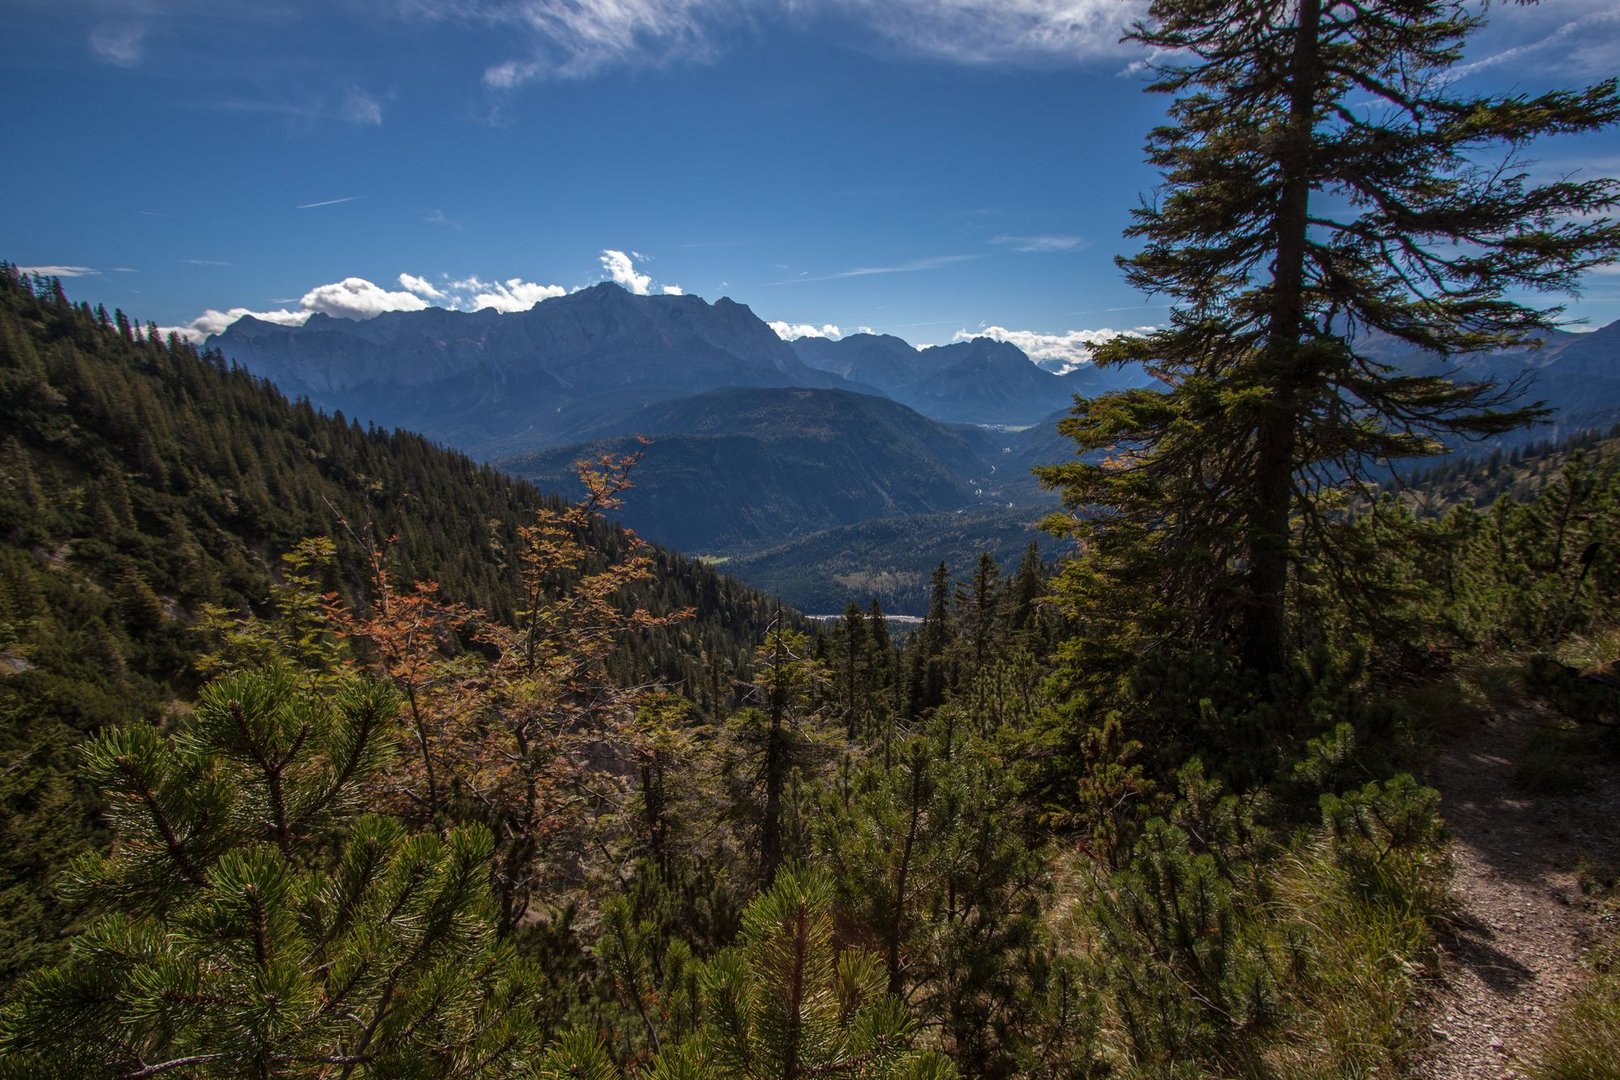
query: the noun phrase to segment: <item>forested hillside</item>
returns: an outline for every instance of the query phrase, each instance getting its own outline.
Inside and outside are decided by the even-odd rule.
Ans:
[[[986,505],[982,489],[992,472],[989,435],[979,429],[939,423],[882,398],[840,390],[738,388],[658,403],[615,423],[609,438],[498,460],[499,466],[555,490],[578,492],[571,477],[574,460],[634,448],[638,435],[652,439],[639,474],[641,495],[619,515],[624,522],[653,539],[689,553],[711,555],[746,552],[825,529],[876,519]]]
[[[109,726],[153,720],[194,697],[224,625],[249,612],[264,613],[285,573],[281,558],[311,537],[330,541],[331,561],[307,569],[313,588],[359,600],[371,592],[370,546],[386,546],[388,569],[399,582],[433,579],[446,597],[509,621],[525,602],[514,554],[536,507],[558,506],[533,488],[406,433],[367,429],[288,400],[263,381],[190,347],[136,332],[125,317],[71,305],[55,283],[30,283],[6,266],[0,274],[0,332],[4,347],[0,424],[0,717],[8,834],[0,974],[4,979],[56,948],[44,908],[47,876],[97,833],[94,792],[72,782],[80,740]],[[621,602],[664,614],[695,607],[693,620],[644,634],[613,661],[619,677],[685,686],[708,707],[717,684],[725,697],[775,610],[762,598],[690,561],[654,551],[655,575],[624,592]],[[586,537],[597,561],[624,557],[623,534],[597,521]]]
[[[654,552],[634,553],[594,516],[628,492],[611,462],[589,485],[592,505],[525,507],[534,492],[419,441],[322,417],[217,360],[145,336],[7,273],[5,698],[7,974],[0,1048],[8,1072],[113,1076],[159,1067],[182,1076],[301,1075],[337,1059],[369,1073],[510,1074],[734,1076],[726,1054],[805,1054],[821,1069],[862,1062],[871,1075],[1053,1077],[1288,1069],[1290,1062],[1384,1073],[1422,1067],[1426,1046],[1418,1000],[1444,905],[1446,864],[1434,794],[1392,771],[1425,744],[1426,710],[1471,695],[1475,653],[1567,652],[1607,625],[1616,564],[1600,541],[1619,530],[1620,469],[1595,446],[1544,478],[1531,503],[1422,518],[1391,497],[1349,533],[1386,551],[1379,618],[1369,624],[1359,597],[1317,592],[1311,617],[1320,634],[1267,705],[1210,661],[1132,673],[1131,726],[1083,711],[1100,686],[1084,586],[1049,578],[1040,559],[934,574],[926,619],[902,644],[859,608],[812,637],[719,577]],[[369,546],[365,522],[400,533],[395,545]],[[781,1030],[787,1015],[819,1032],[810,1042]],[[443,591],[406,584],[442,565]],[[801,963],[812,981],[796,996],[789,969]],[[1589,708],[1553,685],[1556,709]]]
[[[1539,136],[1590,133],[1620,124],[1620,81],[1514,96],[1471,95],[1456,66],[1484,16],[1443,0],[1152,0],[1129,33],[1170,104],[1146,144],[1163,186],[1134,210],[1126,281],[1172,303],[1161,326],[1098,346],[1097,363],[1152,377],[1073,404],[1040,479],[1062,502],[1043,522],[1063,556],[936,566],[917,626],[898,635],[873,599],[818,625],[603,523],[632,497],[639,442],[582,464],[578,501],[556,501],[417,438],[328,418],[209,354],[68,300],[58,281],[1,271],[0,795],[0,1077],[568,1077],[595,1080],[1071,1080],[1075,1078],[1611,1076],[1620,1057],[1620,855],[1605,807],[1620,807],[1620,453],[1596,435],[1467,468],[1433,463],[1458,441],[1513,437],[1547,413],[1479,357],[1517,353],[1556,330],[1558,309],[1523,302],[1620,260],[1620,180],[1522,174],[1513,162]],[[623,307],[668,321],[652,364],[688,339],[722,372],[743,361],[726,342],[763,339],[751,312],[596,292],[570,295],[550,333],[591,339]],[[610,350],[595,352],[578,422],[595,424],[616,406]],[[1539,812],[1550,797],[1593,800],[1566,833]],[[1558,925],[1534,966],[1517,963],[1530,923]],[[778,389],[796,359],[772,341],[777,358],[755,384]],[[1561,888],[1522,841],[1557,847]],[[1556,950],[1560,982],[1525,997]],[[411,370],[448,389],[432,349]],[[1392,351],[1434,359],[1415,370],[1384,361]],[[453,405],[466,421],[493,382]]]

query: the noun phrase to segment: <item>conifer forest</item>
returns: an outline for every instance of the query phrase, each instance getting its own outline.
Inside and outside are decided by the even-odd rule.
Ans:
[[[1620,430],[1493,444],[1549,417],[1535,395],[1460,365],[1553,331],[1581,273],[1620,260],[1620,181],[1533,175],[1513,155],[1536,140],[1620,123],[1616,80],[1538,95],[1466,96],[1449,74],[1484,16],[1449,0],[1153,0],[1129,35],[1149,50],[1168,120],[1142,136],[1162,185],[1134,211],[1124,277],[1172,306],[1163,326],[1101,346],[1100,365],[1142,364],[1147,384],[1078,398],[1061,426],[1067,449],[1036,472],[1061,505],[1043,524],[1056,546],[937,567],[919,623],[891,621],[870,597],[818,620],[614,524],[637,495],[638,449],[582,460],[573,502],[433,442],[292,399],[221,352],[76,298],[60,278],[0,266],[0,1077],[490,1077],[682,1080],[1447,1077],[1447,972],[1468,959],[1446,748],[1509,717],[1528,733],[1507,767],[1525,799],[1612,798],[1620,750]],[[1577,868],[1594,931],[1580,973],[1512,1061],[1525,1077],[1620,1077],[1620,853],[1609,836]],[[1414,372],[1367,351],[1390,339],[1456,367]]]

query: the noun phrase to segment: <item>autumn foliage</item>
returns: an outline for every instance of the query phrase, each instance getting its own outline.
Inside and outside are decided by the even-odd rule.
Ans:
[[[402,736],[406,749],[377,792],[387,809],[414,824],[442,829],[469,821],[484,824],[496,837],[494,876],[503,930],[524,921],[544,880],[580,874],[579,858],[559,849],[563,837],[573,852],[598,819],[620,806],[637,758],[634,713],[651,688],[615,686],[607,671],[607,659],[626,636],[690,617],[689,609],[659,616],[623,601],[627,588],[652,576],[652,560],[642,541],[630,534],[624,556],[609,560],[586,542],[593,519],[618,506],[640,453],[580,463],[580,476],[588,495],[578,503],[541,507],[521,529],[513,566],[521,584],[522,606],[512,624],[442,598],[437,584],[427,580],[402,589],[390,575],[386,546],[370,545],[372,581],[367,605],[357,609],[331,594],[325,607],[340,636],[354,644],[354,664],[372,667],[396,686],[404,703]]]

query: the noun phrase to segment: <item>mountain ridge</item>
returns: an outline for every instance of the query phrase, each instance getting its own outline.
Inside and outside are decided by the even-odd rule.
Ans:
[[[979,428],[936,422],[895,401],[842,389],[727,387],[654,405],[598,429],[590,440],[497,460],[498,467],[541,484],[571,492],[573,460],[638,449],[638,436],[651,437],[636,473],[636,488],[618,518],[637,531],[683,551],[711,554],[749,550],[808,533],[878,517],[947,511],[983,504],[982,484],[993,473],[994,435]]]
[[[837,387],[843,379],[807,366],[746,305],[724,298],[711,305],[696,296],[637,297],[613,284],[602,284],[513,313],[447,311],[389,312],[363,322],[313,317],[303,327],[282,327],[256,320],[238,332],[236,323],[207,342],[292,395],[309,396],[314,403],[386,424],[411,427],[480,457],[569,441],[580,425],[593,426],[612,414],[721,385]]]

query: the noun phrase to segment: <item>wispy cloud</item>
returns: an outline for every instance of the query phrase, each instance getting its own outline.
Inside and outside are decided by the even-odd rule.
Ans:
[[[193,266],[206,267],[230,267],[236,265],[228,261],[201,259],[186,259],[183,261]]]
[[[530,55],[493,64],[484,71],[484,84],[494,90],[510,90],[538,79],[569,79],[590,76],[605,68],[632,61],[647,64],[666,64],[678,60],[702,58],[713,53],[709,22],[719,7],[718,0],[499,0],[470,8],[485,20],[515,25],[526,31],[533,46]],[[451,4],[452,10],[464,13],[470,9],[465,4]]]
[[[359,200],[364,196],[349,196],[338,198],[297,205],[295,209],[302,210],[337,205]]]
[[[36,266],[18,266],[18,270],[20,274],[35,275],[47,277],[74,278],[85,276],[100,275],[103,271],[91,267],[72,265],[40,265]]]
[[[463,228],[460,221],[451,218],[441,209],[436,208],[426,212],[422,219],[425,223],[452,228],[459,231]]]
[[[214,97],[198,103],[200,107],[225,112],[285,118],[295,129],[311,128],[320,124],[339,123],[357,127],[380,127],[384,121],[383,102],[365,90],[352,86],[336,93],[315,91],[297,87],[281,87],[256,97]]]
[[[1023,253],[1055,253],[1075,251],[1090,246],[1089,242],[1080,236],[1063,234],[1043,234],[1045,235],[1022,236],[1000,235],[992,238],[990,242],[995,245],[1008,247],[1015,251]]]
[[[785,5],[778,0],[402,0],[400,10],[417,17],[489,24],[515,30],[528,37],[528,52],[489,65],[482,76],[487,88],[508,92],[533,81],[584,78],[616,66],[658,66],[714,58],[733,42],[738,27],[756,28],[772,20],[820,21],[848,35],[848,44],[970,64],[1070,65],[1099,57],[1123,55],[1119,39],[1123,27],[1145,6],[1145,0],[793,0]]]
[[[1090,362],[1095,347],[1120,336],[1140,336],[1152,328],[1146,327],[1131,330],[1109,329],[1074,330],[1056,334],[1022,330],[1013,330],[997,326],[982,326],[975,330],[959,330],[953,337],[953,342],[969,341],[981,337],[1012,344],[1024,351],[1037,365],[1060,374],[1066,373]]]
[[[893,45],[912,54],[966,64],[1019,64],[1039,66],[1066,66],[1090,60],[1123,55],[1129,48],[1120,44],[1121,31],[1146,8],[1145,0],[823,0],[822,7],[855,15]]]
[[[382,106],[376,99],[361,89],[351,87],[347,92],[339,113],[346,122],[358,126],[381,126],[383,119]]]
[[[873,266],[860,266],[837,272],[821,275],[804,274],[800,277],[769,283],[773,285],[779,285],[818,282],[876,275],[929,271],[983,258],[980,254],[961,254],[919,258],[896,264]]]
[[[947,255],[921,258],[893,265],[866,267],[858,267],[830,275],[829,278],[846,278],[882,274],[901,273],[934,270],[959,263],[979,259],[980,255]]]
[[[143,24],[127,22],[110,22],[97,25],[91,32],[88,40],[91,51],[101,61],[120,67],[130,68],[138,66],[144,58],[147,29]]]
[[[1459,79],[1495,68],[1512,66],[1555,51],[1559,70],[1584,75],[1609,75],[1620,66],[1620,11],[1611,0],[1562,0],[1560,4],[1515,6],[1502,4],[1493,14],[1492,22],[1480,39],[1492,50],[1451,69],[1449,77]]]

